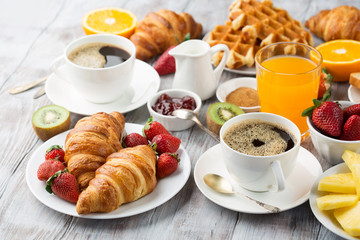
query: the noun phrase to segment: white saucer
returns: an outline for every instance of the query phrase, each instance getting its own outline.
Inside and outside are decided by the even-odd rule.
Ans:
[[[153,67],[142,61],[136,59],[134,67],[134,78],[131,84],[134,91],[132,96],[128,96],[120,97],[119,99],[109,103],[99,104],[89,102],[82,98],[72,86],[54,74],[51,74],[46,82],[46,93],[48,97],[54,104],[62,106],[72,112],[83,115],[91,115],[98,112],[107,112],[118,111],[124,113],[137,109],[146,103],[150,97],[158,91],[160,84],[160,77]]]
[[[317,159],[307,150],[301,147],[300,148],[297,163],[292,173],[287,180],[285,190],[277,193],[271,192],[265,192],[261,193],[248,191],[242,188],[233,181],[231,181],[235,190],[243,193],[253,198],[278,207],[283,211],[293,208],[303,203],[308,200],[311,188],[318,177],[322,172],[322,169]],[[270,213],[255,203],[236,194],[223,194],[216,192],[206,185],[203,180],[203,176],[209,173],[215,173],[231,180],[230,176],[225,168],[222,159],[220,143],[208,150],[200,157],[195,166],[194,173],[195,182],[200,190],[208,199],[221,206],[228,209],[240,212],[256,214],[265,214]]]
[[[350,85],[348,89],[348,97],[350,101],[356,103],[360,103],[360,89],[357,88],[351,85]]]
[[[335,166],[327,170],[321,175],[318,178],[311,189],[310,198],[309,200],[311,209],[315,216],[321,224],[334,233],[346,239],[360,239],[351,236],[345,232],[341,226],[335,218],[332,213],[332,211],[323,211],[319,210],[316,203],[316,199],[326,194],[325,192],[319,192],[317,189],[320,180],[325,177],[331,175],[341,173],[349,173],[350,171],[346,164],[342,163]]]

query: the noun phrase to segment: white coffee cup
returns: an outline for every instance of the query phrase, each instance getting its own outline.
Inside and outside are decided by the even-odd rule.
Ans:
[[[296,161],[300,146],[301,136],[299,129],[293,122],[281,116],[269,113],[259,112],[261,113],[250,113],[239,115],[227,121],[222,127],[220,131],[220,141],[224,163],[231,177],[244,188],[251,191],[261,192],[268,191],[280,191],[284,189],[286,184],[286,179],[291,173],[296,165]],[[268,156],[258,156],[248,155],[237,151],[228,146],[224,141],[224,135],[229,128],[233,124],[241,122],[245,120],[250,121],[252,119],[256,119],[282,126],[292,137],[295,145],[290,149],[280,154]]]
[[[86,100],[95,103],[105,103],[113,101],[119,98],[124,94],[128,93],[133,75],[133,71],[136,53],[136,49],[133,43],[128,39],[121,36],[109,34],[96,34],[82,37],[73,41],[66,47],[63,55],[54,60],[51,66],[52,71],[59,77],[65,81],[71,84],[74,89]],[[113,66],[104,68],[96,68],[84,67],[76,64],[69,60],[68,56],[71,51],[82,45],[89,43],[97,43],[95,42],[106,43],[117,46],[128,52],[131,57],[123,62]]]

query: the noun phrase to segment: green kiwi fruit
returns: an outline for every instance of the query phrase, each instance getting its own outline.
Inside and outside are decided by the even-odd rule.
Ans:
[[[206,117],[207,126],[210,130],[216,134],[219,134],[220,130],[220,129],[225,122],[233,117],[244,113],[244,112],[241,108],[236,105],[230,103],[222,102],[217,102],[210,105],[207,112],[207,119]]]
[[[41,140],[45,141],[54,136],[69,129],[71,124],[70,113],[67,109],[57,105],[48,105],[42,107],[35,111],[32,117],[32,125],[36,133]]]

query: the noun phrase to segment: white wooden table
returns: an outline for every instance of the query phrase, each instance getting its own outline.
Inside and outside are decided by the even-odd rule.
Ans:
[[[81,25],[82,16],[88,11],[97,8],[109,6],[124,8],[134,12],[140,21],[149,12],[165,8],[179,12],[184,11],[193,15],[195,19],[203,25],[204,34],[212,29],[215,25],[224,23],[227,18],[228,10],[231,0],[158,0],[154,1],[138,0],[129,1],[123,0],[80,0],[76,1],[56,0],[1,0],[0,5],[0,128],[0,239],[338,239],[336,235],[329,231],[318,222],[311,211],[308,201],[293,209],[278,214],[266,215],[255,215],[236,212],[221,207],[208,200],[197,188],[193,176],[193,169],[187,183],[181,191],[170,200],[157,208],[135,216],[110,220],[92,220],[68,216],[57,212],[47,207],[37,200],[30,191],[25,180],[25,169],[31,155],[43,142],[36,137],[31,125],[31,118],[34,111],[40,107],[52,103],[46,96],[34,100],[33,96],[38,89],[33,89],[19,95],[11,95],[7,92],[10,87],[31,81],[49,74],[51,61],[60,54],[66,45],[74,39],[84,35]],[[306,0],[291,1],[281,0],[274,0],[275,5],[286,9],[294,18],[303,22],[319,10],[343,4],[355,5],[360,8],[360,1],[320,0],[316,1]],[[192,170],[201,155],[208,149],[217,143],[198,128],[194,127],[188,130],[174,133],[181,141],[191,158]],[[138,109],[125,114],[127,122],[144,124],[149,115],[145,105]],[[348,83],[335,83],[332,99],[347,100]],[[302,145],[312,152],[320,162],[324,171],[331,166],[316,153],[311,142],[307,141]],[[206,110],[209,104],[216,101],[216,96],[204,102],[200,115],[201,122],[205,122]],[[161,78],[161,89],[171,88],[173,74]],[[221,78],[221,82],[240,76],[229,72],[224,72]],[[72,127],[82,116],[72,113]]]

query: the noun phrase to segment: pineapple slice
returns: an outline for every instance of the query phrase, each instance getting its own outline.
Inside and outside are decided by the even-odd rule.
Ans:
[[[360,202],[357,202],[357,204],[349,207],[340,208],[334,210],[334,215],[337,220],[341,225],[346,232],[352,236],[356,237],[360,237]]]
[[[345,150],[345,151],[342,156],[343,159],[351,171],[355,184],[357,194],[360,195],[360,154],[353,152],[349,150]]]
[[[345,207],[351,206],[357,203],[357,202],[359,198],[357,195],[351,194],[329,194],[324,196],[323,196],[316,199],[317,205],[320,210],[330,210]]]
[[[341,193],[356,194],[355,183],[353,178],[352,173],[340,173],[338,174],[334,174],[323,178],[319,181],[318,188],[319,191],[324,191],[336,193]]]

